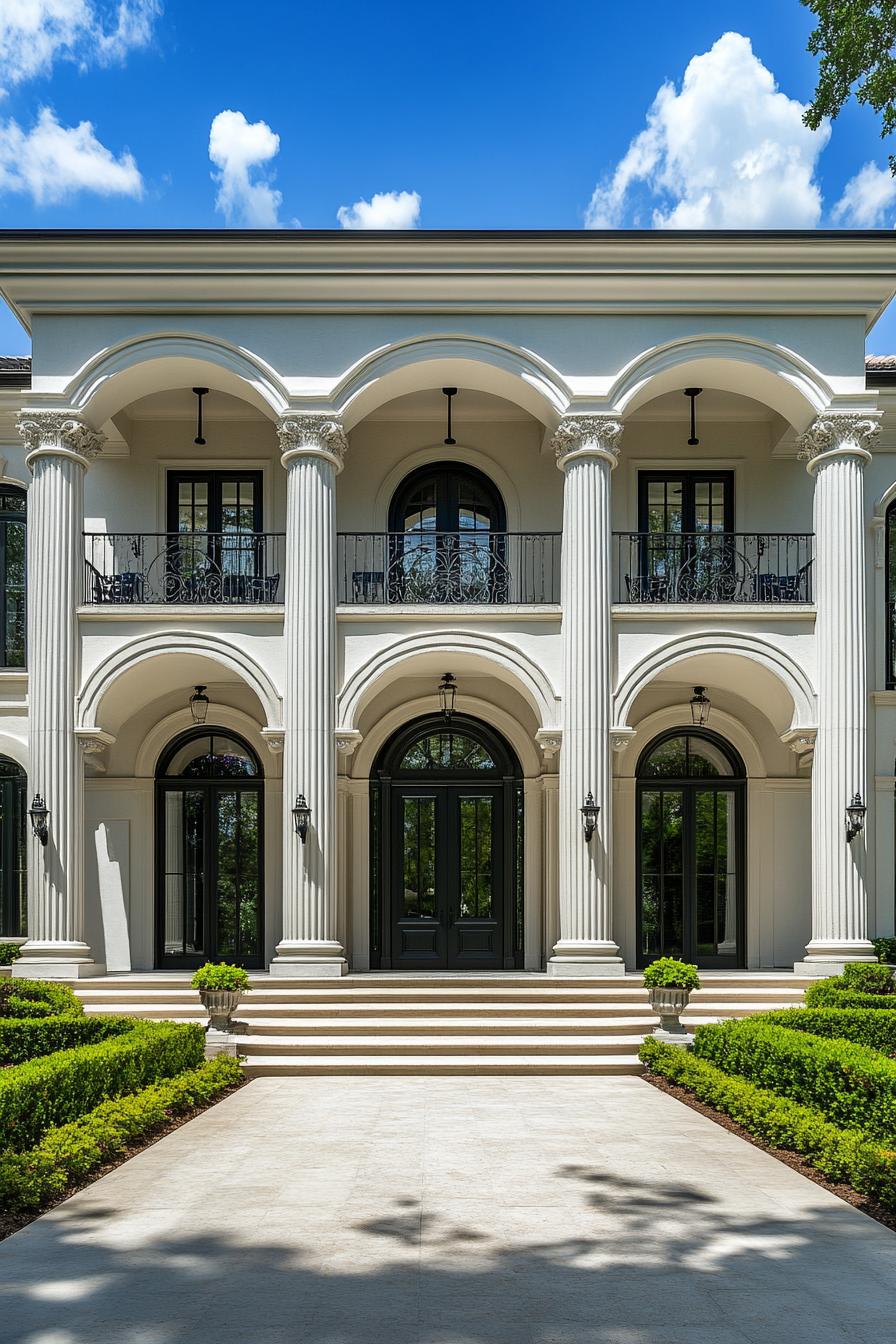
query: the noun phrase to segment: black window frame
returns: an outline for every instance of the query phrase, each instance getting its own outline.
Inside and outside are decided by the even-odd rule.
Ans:
[[[179,530],[179,488],[181,484],[207,482],[209,522],[205,531],[211,534],[220,534],[222,530],[222,515],[221,488],[224,482],[251,483],[255,486],[253,506],[253,534],[263,532],[263,474],[261,470],[192,469],[167,471],[167,514],[166,531],[177,534]]]
[[[2,483],[0,487],[0,639],[2,643],[2,668],[7,669],[24,669],[27,665],[27,491],[21,487]],[[22,596],[23,600],[23,630],[21,647],[15,660],[11,658],[8,637],[9,601],[9,588],[7,554],[8,529],[10,524],[22,525],[24,531]],[[11,496],[22,500],[23,507],[20,511],[8,508],[7,499]]]
[[[27,774],[18,762],[7,756],[0,756],[0,792],[2,799],[0,810],[0,938],[18,938],[27,936],[27,842],[26,819],[27,797]]]
[[[648,487],[650,483],[680,481],[682,485],[682,534],[692,534],[696,532],[696,509],[695,488],[698,483],[722,483],[725,489],[724,508],[724,533],[735,532],[735,473],[730,470],[689,470],[677,471],[669,470],[638,471],[638,531],[648,533]]]

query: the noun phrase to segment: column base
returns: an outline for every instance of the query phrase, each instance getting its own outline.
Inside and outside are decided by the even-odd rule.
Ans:
[[[12,978],[64,981],[103,976],[107,973],[105,965],[92,960],[89,946],[79,942],[46,942],[30,941],[22,944],[21,955],[12,965]]]
[[[337,942],[318,942],[284,941],[277,945],[274,959],[269,967],[269,973],[273,976],[300,978],[338,978],[347,973],[348,967],[341,944]]]
[[[822,978],[840,975],[847,963],[854,962],[875,963],[878,959],[871,943],[867,940],[844,941],[838,940],[813,940],[806,948],[806,959],[794,963],[794,972],[801,975]]]
[[[619,947],[613,942],[583,941],[559,941],[554,947],[552,956],[548,961],[546,970],[549,976],[569,978],[623,976],[625,972],[625,963],[619,955]]]

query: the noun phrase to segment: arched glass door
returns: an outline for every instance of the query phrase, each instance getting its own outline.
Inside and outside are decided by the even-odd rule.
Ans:
[[[263,779],[258,757],[244,741],[224,731],[203,729],[176,740],[161,759],[157,773],[156,802],[158,909],[158,964],[163,967],[193,967],[207,960],[223,960],[255,969],[263,964]]]
[[[27,932],[26,803],[26,776],[24,771],[14,760],[0,756],[0,937],[17,938],[26,936]]]
[[[390,510],[389,601],[450,603],[507,601],[506,518],[500,493],[482,472],[456,463],[439,463],[421,468],[408,476],[396,492]]]
[[[522,789],[518,764],[506,744],[482,723],[457,715],[448,725],[442,715],[422,720],[399,733],[383,752],[372,788],[374,855],[371,901],[372,962],[382,967],[417,969],[501,969],[522,964]]]
[[[744,892],[745,772],[741,760],[729,743],[709,732],[675,730],[655,740],[644,752],[638,766],[637,805],[637,899],[638,965],[643,966],[660,956],[675,956],[708,968],[744,965]]]

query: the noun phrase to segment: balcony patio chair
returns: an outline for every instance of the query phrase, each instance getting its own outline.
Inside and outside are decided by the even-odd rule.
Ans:
[[[353,602],[360,603],[382,602],[383,598],[384,571],[352,571],[352,586]]]
[[[93,568],[94,601],[98,604],[134,604],[144,601],[144,577],[142,573],[126,571],[105,576]]]

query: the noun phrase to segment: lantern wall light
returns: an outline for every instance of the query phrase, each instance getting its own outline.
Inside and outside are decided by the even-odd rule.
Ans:
[[[457,686],[454,676],[449,673],[444,673],[439,684],[438,691],[441,710],[446,721],[450,721],[455,709],[457,690]]]
[[[42,796],[38,793],[34,797],[29,812],[34,837],[39,840],[42,846],[46,846],[48,842],[48,821],[50,813]]]
[[[864,830],[865,818],[867,810],[860,793],[856,792],[846,810],[846,835],[847,843],[851,843],[853,839]]]
[[[292,811],[296,833],[305,845],[309,828],[312,809],[307,802],[304,794],[298,794]]]
[[[590,789],[581,809],[582,820],[585,842],[589,844],[596,830],[600,806],[595,801]]]
[[[197,684],[189,701],[189,705],[193,722],[198,725],[204,724],[207,718],[210,702],[205,692],[207,686]]]
[[[695,686],[693,695],[690,700],[690,706],[693,725],[702,727],[708,722],[711,707],[711,702],[705,691],[705,686]]]

